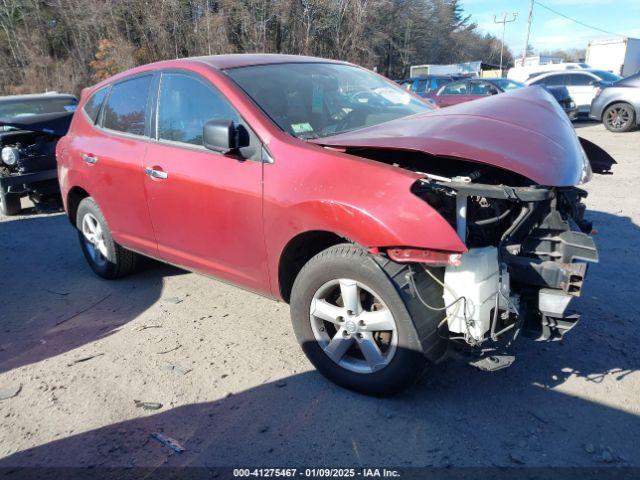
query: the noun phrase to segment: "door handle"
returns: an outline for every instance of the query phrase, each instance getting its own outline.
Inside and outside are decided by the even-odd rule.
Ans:
[[[87,163],[88,164],[93,164],[97,163],[98,159],[97,157],[92,154],[83,154],[82,157],[83,161]]]
[[[152,178],[161,179],[166,179],[168,178],[168,174],[162,170],[159,170],[152,167],[145,167],[145,174]]]

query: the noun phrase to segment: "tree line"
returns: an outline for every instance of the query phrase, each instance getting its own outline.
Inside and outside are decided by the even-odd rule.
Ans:
[[[391,78],[407,77],[411,64],[448,63],[479,60],[494,64],[499,63],[500,41],[496,37],[482,33],[464,12],[459,0],[0,0],[0,93],[9,94],[54,90],[78,93],[81,89],[113,74],[136,65],[172,58],[214,54],[260,52],[310,55],[349,61],[373,69]],[[512,54],[505,48],[505,64],[512,63]]]

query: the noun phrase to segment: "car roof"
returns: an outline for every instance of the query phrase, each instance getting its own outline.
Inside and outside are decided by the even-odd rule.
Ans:
[[[203,64],[210,68],[218,71],[244,67],[275,64],[294,64],[323,63],[350,65],[350,63],[336,60],[305,56],[277,54],[227,54],[223,55],[217,55],[193,57],[186,57],[177,59],[163,60],[138,66],[118,73],[82,90],[82,95],[89,95],[105,86],[128,78],[136,75],[150,72],[160,69],[182,68],[196,64]]]
[[[216,69],[221,70],[251,66],[290,63],[330,63],[343,64],[348,63],[341,61],[316,57],[279,54],[227,54],[225,55],[219,55],[195,57],[186,58],[183,60],[195,60],[206,64]]]
[[[600,72],[603,70],[595,69],[573,69],[569,70],[556,70],[545,72],[541,72],[538,74],[529,78],[528,80],[531,80],[535,78],[542,77],[559,74],[562,75],[575,75],[589,73],[593,75],[597,75],[596,72]]]

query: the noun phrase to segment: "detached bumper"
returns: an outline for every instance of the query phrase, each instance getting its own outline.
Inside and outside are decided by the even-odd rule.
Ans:
[[[6,190],[10,187],[21,186],[26,190],[30,184],[38,182],[56,179],[58,175],[56,168],[43,171],[17,175],[12,175],[5,177],[0,177],[0,187]]]

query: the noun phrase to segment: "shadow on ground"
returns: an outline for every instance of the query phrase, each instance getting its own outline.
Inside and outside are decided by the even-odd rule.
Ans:
[[[335,387],[315,372],[302,373],[206,403],[189,404],[77,434],[10,455],[0,461],[0,467],[44,465],[51,466],[296,466],[479,466],[602,466],[639,465],[640,443],[629,440],[640,438],[640,419],[631,412],[637,399],[614,398],[617,383],[639,370],[639,334],[633,320],[638,316],[636,276],[640,264],[638,227],[627,218],[591,211],[589,216],[603,233],[597,237],[602,261],[591,268],[588,286],[580,300],[583,320],[563,343],[539,344],[520,339],[516,363],[508,369],[492,373],[480,372],[457,361],[431,368],[417,387],[394,399],[367,398]],[[20,302],[44,308],[57,300],[42,289],[95,290],[87,304],[104,295],[130,295],[131,310],[113,312],[74,332],[60,332],[58,348],[36,345],[22,353],[15,349],[3,352],[3,368],[34,362],[97,338],[131,319],[137,312],[157,299],[162,276],[178,273],[171,269],[154,268],[132,278],[130,284],[104,283],[96,279],[84,264],[76,245],[72,247],[56,236],[70,234],[58,224],[67,221],[61,217],[48,217],[27,225],[1,225],[0,241],[26,257],[12,260],[7,252],[2,252],[2,264],[23,268],[21,287],[3,293],[3,306],[14,295],[22,295]],[[13,343],[46,336],[55,322],[25,321],[29,315],[14,311]],[[149,436],[155,431],[174,439],[187,449],[179,455]],[[46,233],[51,242],[31,254],[26,245],[34,245],[35,232]],[[582,382],[581,394],[569,393],[566,384]],[[53,272],[60,272],[53,283],[41,285]]]
[[[65,215],[36,216],[0,222],[0,269],[2,280],[0,291],[0,373],[64,353],[108,335],[137,316],[160,299],[164,277],[181,274],[185,271],[149,260],[143,262],[139,274],[117,281],[100,280],[90,269],[81,253],[76,234],[65,216]]]

